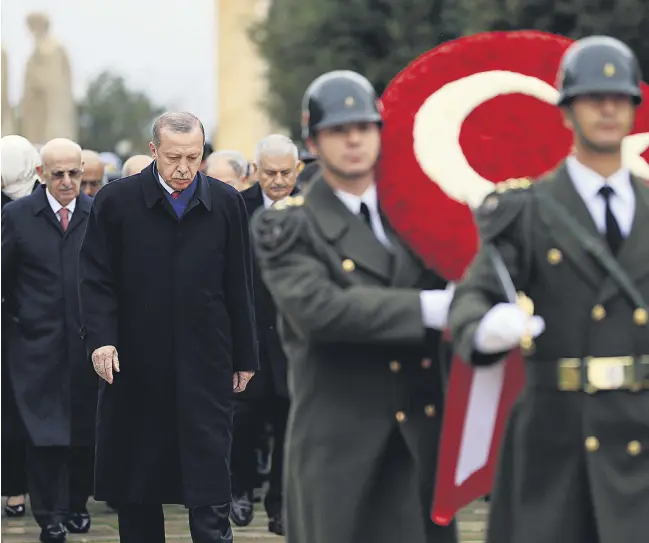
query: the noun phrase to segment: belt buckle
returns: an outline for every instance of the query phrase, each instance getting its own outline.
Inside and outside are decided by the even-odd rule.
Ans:
[[[582,363],[581,359],[577,358],[568,358],[566,359],[561,359],[558,370],[558,388],[562,391],[578,391],[582,389],[581,369]]]
[[[595,391],[608,390],[615,390],[623,388],[633,381],[633,357],[590,357],[586,359],[587,365],[587,374],[589,387]]]

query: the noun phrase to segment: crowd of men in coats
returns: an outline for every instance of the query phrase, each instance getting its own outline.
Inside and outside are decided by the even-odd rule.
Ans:
[[[217,502],[229,504],[219,515],[242,527],[251,523],[262,485],[267,487],[264,500],[271,533],[283,535],[282,492],[283,446],[288,407],[285,358],[275,326],[275,306],[249,254],[246,220],[257,210],[294,193],[312,176],[317,164],[284,135],[271,135],[260,141],[252,162],[236,151],[212,150],[197,119],[189,114],[168,114],[157,120],[152,155],[132,155],[115,174],[99,153],[83,149],[75,142],[59,138],[37,147],[19,135],[4,136],[2,142],[2,495],[7,497],[5,516],[24,517],[27,494],[43,541],[64,541],[67,533],[85,534],[92,528],[86,502],[94,493],[96,461],[99,498],[121,513],[122,541],[128,541],[128,526],[134,524],[133,541],[138,541],[140,519],[160,516],[145,507],[128,507],[128,502],[185,503],[195,500],[199,506],[214,489],[230,494],[229,485],[220,480],[232,477],[231,500],[220,494]],[[189,500],[171,474],[181,472],[176,464],[179,442],[167,434],[179,424],[176,412],[154,405],[168,394],[180,394],[181,383],[188,398],[201,395],[190,384],[197,374],[172,377],[155,392],[149,381],[136,391],[135,405],[142,403],[143,418],[124,428],[125,420],[119,421],[120,439],[131,444],[135,435],[141,436],[140,458],[112,446],[108,457],[95,452],[99,379],[89,359],[85,327],[80,315],[92,315],[92,308],[79,307],[79,255],[85,235],[87,242],[82,256],[96,265],[99,258],[87,244],[103,248],[108,241],[95,235],[88,223],[94,198],[104,186],[107,194],[154,179],[143,194],[146,206],[161,203],[160,225],[153,225],[152,238],[144,237],[145,225],[127,225],[118,263],[137,295],[132,298],[137,307],[127,310],[134,335],[134,348],[159,349],[161,359],[175,347],[160,341],[161,331],[155,322],[175,328],[169,306],[140,302],[148,292],[154,300],[167,285],[153,278],[169,270],[169,262],[159,261],[169,256],[155,241],[167,221],[172,229],[185,213],[180,199],[165,199],[162,167],[165,159],[172,184],[177,176],[189,176],[207,212],[211,198],[225,192],[230,210],[220,209],[228,228],[239,227],[234,239],[241,247],[227,247],[226,239],[196,237],[197,247],[188,248],[186,258],[201,260],[187,267],[186,285],[196,285],[224,275],[232,282],[227,291],[200,290],[202,301],[185,300],[183,321],[200,312],[201,304],[219,304],[219,297],[235,296],[237,283],[242,293],[222,315],[229,333],[243,335],[235,344],[205,346],[203,352],[234,349],[232,364],[258,373],[248,386],[235,384],[234,434],[231,455],[225,446],[199,444],[206,456],[201,466],[194,455],[182,469],[191,470],[202,491]],[[164,138],[178,128],[196,131],[194,161],[190,167],[159,155],[177,143]],[[131,468],[120,470],[124,481],[133,480],[130,496],[111,491],[121,483],[107,480],[101,468],[127,459]],[[107,307],[105,292],[86,292],[89,305]],[[227,250],[237,253],[226,260],[239,268],[219,271],[223,253]],[[141,486],[158,477],[160,487],[141,496]],[[204,233],[224,231],[223,224],[194,226]],[[128,240],[142,239],[142,250],[129,251]],[[193,514],[193,530],[200,532],[204,516]],[[160,530],[160,524],[148,531],[147,542]],[[129,354],[125,345],[120,325],[120,351]],[[208,415],[196,407],[196,423]],[[100,385],[99,401],[110,401]],[[203,384],[217,377],[218,373],[203,376]],[[214,434],[228,432],[224,421]],[[204,428],[198,427],[194,439],[199,442]],[[214,321],[215,335],[225,324]],[[223,462],[212,456],[216,450],[222,452]],[[214,319],[206,306],[204,319]],[[241,344],[249,351],[236,354]],[[149,345],[147,335],[159,346]],[[110,326],[102,324],[102,336]],[[192,340],[179,336],[178,343]],[[168,458],[161,458],[172,447]]]

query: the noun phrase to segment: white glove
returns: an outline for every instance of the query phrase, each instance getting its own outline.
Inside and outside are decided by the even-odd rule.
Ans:
[[[429,290],[420,292],[420,301],[422,309],[422,319],[425,327],[438,330],[442,330],[446,328],[448,319],[449,307],[453,297],[455,285],[450,283],[446,290]]]
[[[517,304],[509,303],[499,303],[486,313],[479,324],[474,337],[474,347],[483,354],[493,354],[508,351],[519,346],[523,335],[530,334],[536,339],[545,329],[545,322],[541,316],[528,316]]]

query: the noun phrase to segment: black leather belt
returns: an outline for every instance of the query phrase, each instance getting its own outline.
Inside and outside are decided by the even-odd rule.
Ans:
[[[584,391],[591,394],[599,391],[610,390],[624,390],[637,391],[649,389],[649,355],[638,356],[568,358],[564,358],[551,362],[540,362],[526,361],[527,382],[529,386],[564,391]]]

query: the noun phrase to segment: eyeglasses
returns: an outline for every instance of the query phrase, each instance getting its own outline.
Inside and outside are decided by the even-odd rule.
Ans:
[[[70,170],[58,170],[49,172],[53,180],[63,180],[66,175],[72,180],[75,181],[81,179],[83,174],[83,170],[79,169],[74,169]]]

